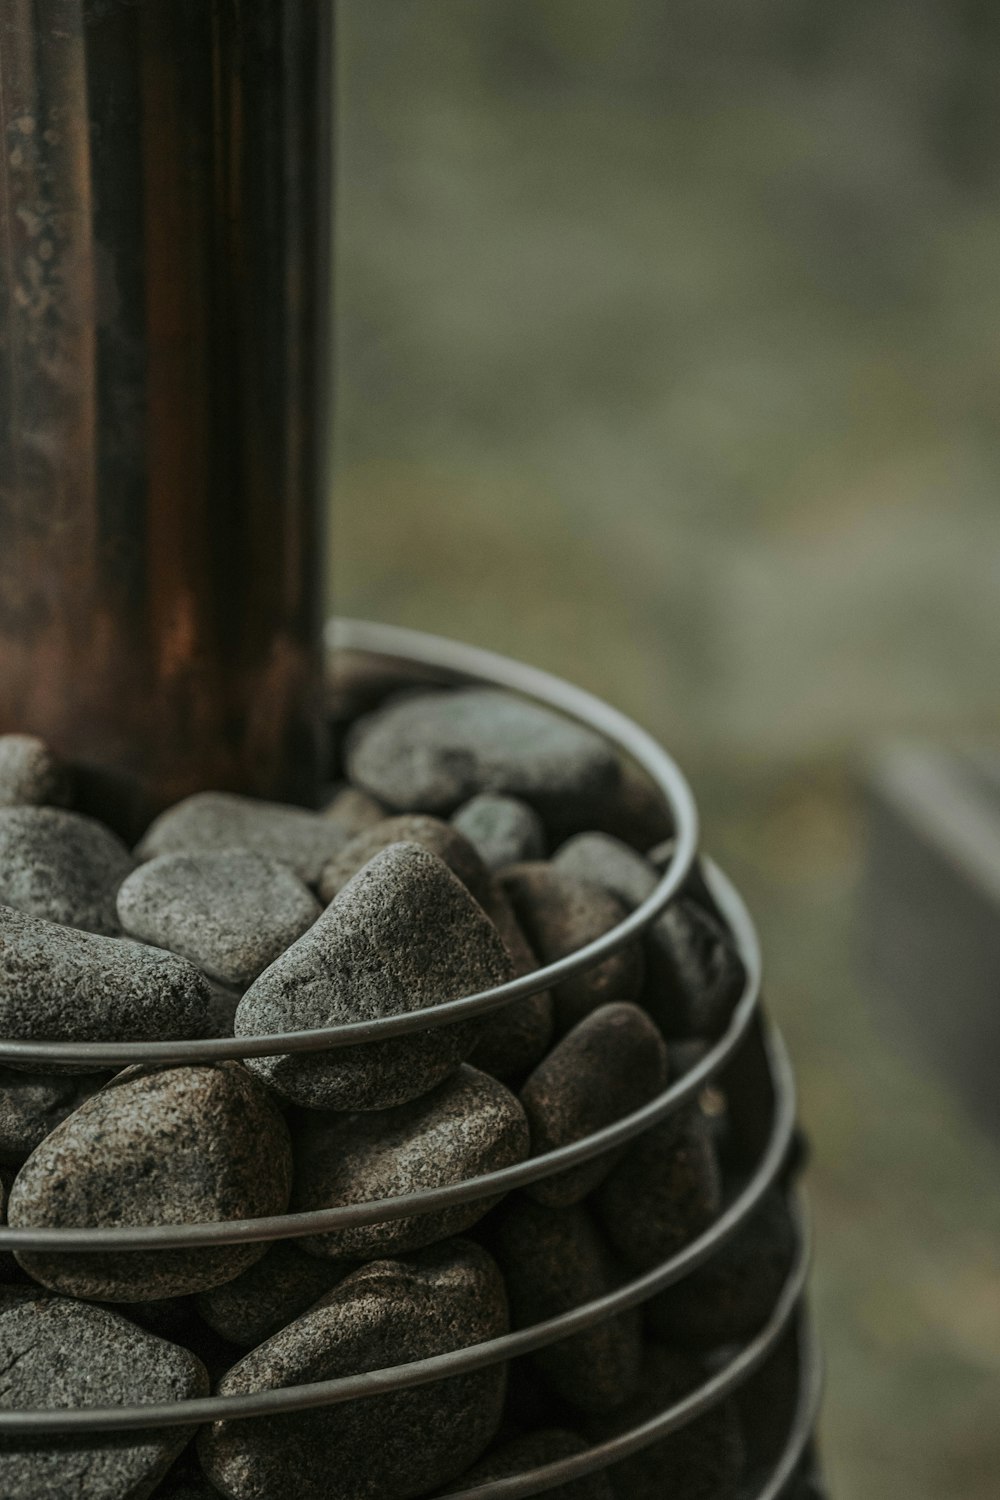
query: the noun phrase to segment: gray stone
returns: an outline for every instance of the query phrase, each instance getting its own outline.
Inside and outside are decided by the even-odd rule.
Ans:
[[[530,1124],[532,1155],[541,1155],[587,1136],[642,1106],[667,1086],[668,1068],[666,1047],[652,1020],[634,1004],[618,1003],[600,1007],[576,1025],[536,1068],[523,1087],[520,1097]],[[582,1200],[606,1177],[621,1153],[620,1148],[527,1185],[525,1191],[538,1202],[562,1208]]]
[[[578,879],[543,862],[530,862],[508,868],[500,880],[531,946],[545,964],[572,953],[618,925],[627,916],[627,909],[617,897],[597,886]],[[637,999],[643,983],[643,954],[639,943],[629,943],[606,959],[553,988],[557,1032],[563,1033],[604,1002]]]
[[[0,1067],[0,1163],[18,1167],[56,1126],[114,1075],[107,1071],[78,1075],[26,1072]]]
[[[324,869],[320,879],[319,890],[324,901],[329,902],[360,869],[382,850],[395,843],[411,843],[427,849],[443,861],[482,905],[490,885],[490,878],[477,852],[461,833],[442,820],[422,814],[405,814],[385,819],[358,834]]]
[[[210,997],[208,1013],[203,1033],[206,1038],[234,1037],[235,1016],[244,988],[227,986],[217,981],[209,981]]]
[[[183,1224],[276,1215],[286,1211],[291,1188],[291,1147],[286,1124],[271,1100],[238,1062],[125,1071],[60,1124],[32,1154],[17,1175],[9,1200],[10,1225],[54,1228]],[[18,1252],[19,1263],[38,1281],[58,1292],[115,1302],[165,1298],[203,1290],[233,1278],[265,1253],[265,1243],[199,1249],[106,1253]]]
[[[323,816],[333,819],[352,837],[386,818],[389,814],[387,809],[376,799],[360,789],[344,784],[336,790],[322,810]]]
[[[66,805],[70,799],[70,777],[68,768],[61,763],[42,740],[34,736],[22,734],[0,734],[0,807],[35,805]]]
[[[609,1468],[608,1474],[617,1500],[717,1500],[738,1500],[745,1453],[737,1409],[728,1399],[699,1418]],[[708,1374],[697,1363],[662,1344],[649,1344],[646,1349],[638,1393],[615,1410],[591,1416],[587,1424],[588,1435],[597,1442],[607,1440],[650,1420],[704,1382]]]
[[[374,857],[341,891],[311,929],[249,988],[237,1010],[236,1031],[239,1036],[321,1027],[423,1009],[501,984],[512,977],[511,961],[492,922],[446,865],[431,852],[414,844],[393,844]],[[286,1098],[310,1108],[348,1110],[388,1108],[430,1091],[468,1055],[482,1027],[478,1017],[400,1037],[311,1055],[302,1054],[248,1059],[248,1066]]]
[[[391,1197],[451,1184],[517,1163],[529,1155],[528,1124],[517,1098],[495,1078],[465,1065],[430,1093],[394,1109],[349,1115],[321,1116],[305,1121],[295,1143],[295,1184],[292,1203],[294,1211],[308,1211]],[[303,1240],[303,1248],[315,1255],[360,1260],[403,1254],[469,1229],[500,1200],[498,1195],[422,1214],[323,1233]]]
[[[389,704],[357,722],[347,738],[346,757],[349,779],[395,809],[449,814],[475,795],[488,792],[521,797],[542,813],[562,814],[592,805],[611,794],[618,782],[621,768],[613,752],[599,736],[543,707],[497,689],[471,688],[414,694]]]
[[[124,844],[100,822],[77,813],[50,807],[0,808],[0,902],[28,914],[64,925],[112,936],[120,932],[115,900],[119,886],[135,864]]]
[[[165,811],[149,826],[135,853],[143,861],[165,853],[207,851],[238,847],[250,850],[289,866],[306,884],[315,885],[323,867],[349,840],[350,832],[335,819],[300,807],[223,792],[206,791],[189,796]]]
[[[450,1494],[494,1480],[524,1473],[588,1451],[589,1445],[574,1433],[558,1429],[544,1429],[518,1437],[492,1449],[442,1494]],[[564,1500],[615,1500],[606,1471],[600,1471],[589,1476],[562,1484],[545,1491],[546,1495],[558,1495]]]
[[[722,1208],[722,1184],[710,1128],[698,1106],[688,1107],[665,1119],[634,1141],[597,1191],[594,1205],[612,1243],[625,1262],[641,1271],[648,1270],[674,1255],[712,1223]]]
[[[232,1280],[198,1295],[196,1302],[201,1317],[226,1340],[240,1348],[252,1348],[277,1332],[303,1313],[342,1278],[346,1268],[305,1253],[300,1247],[301,1241],[277,1241],[260,1260]]]
[[[119,1405],[198,1398],[208,1394],[209,1380],[203,1365],[190,1351],[152,1335],[116,1313],[28,1289],[4,1287],[0,1293],[0,1403],[7,1409],[74,1407],[84,1405]],[[192,1428],[176,1427],[78,1437],[10,1438],[0,1442],[0,1493],[15,1500],[66,1500],[70,1497],[96,1497],[100,1500],[146,1500],[192,1435]]]
[[[587,807],[575,810],[574,817],[549,819],[549,830],[553,847],[571,836],[584,831],[598,831],[615,837],[638,851],[645,851],[670,837],[673,832],[672,818],[661,794],[643,771],[628,759],[621,761],[617,783],[607,796]]]
[[[507,1283],[513,1325],[518,1328],[530,1326],[569,1311],[610,1292],[618,1282],[611,1256],[598,1230],[584,1205],[554,1210],[518,1194],[503,1205],[493,1244]],[[635,1308],[535,1351],[531,1357],[555,1392],[575,1407],[585,1411],[604,1411],[621,1403],[637,1388],[641,1358],[640,1318]]]
[[[481,1034],[469,1059],[476,1066],[513,1085],[521,1082],[546,1053],[554,1033],[554,1005],[551,992],[544,990],[507,1004],[484,1016]],[[483,906],[500,935],[511,959],[515,976],[520,977],[536,971],[540,965],[498,880],[493,879],[482,901]]]
[[[286,865],[246,849],[227,849],[161,855],[140,866],[124,881],[118,893],[118,913],[123,928],[130,936],[187,957],[213,979],[232,985],[248,985],[315,922],[321,908],[309,889]]]
[[[452,815],[451,822],[474,846],[487,868],[495,872],[509,865],[543,858],[545,853],[545,831],[540,817],[528,804],[516,798],[485,793],[472,798]]]
[[[403,1390],[279,1417],[217,1423],[203,1432],[198,1443],[202,1464],[211,1481],[231,1500],[260,1500],[291,1494],[297,1500],[409,1500],[445,1483],[473,1463],[493,1437],[501,1420],[506,1368],[496,1365]],[[456,1240],[424,1251],[408,1262],[378,1261],[352,1273],[297,1320],[240,1360],[218,1384],[220,1394],[240,1394],[357,1374],[454,1350],[501,1335],[507,1326],[503,1281],[492,1259],[477,1246]]]
[[[186,959],[138,943],[86,933],[0,907],[0,1035],[13,1039],[96,1041],[187,1039],[201,1036],[207,1023],[210,1001],[208,982]],[[82,1065],[59,1064],[59,1071],[79,1072],[94,1071]]]

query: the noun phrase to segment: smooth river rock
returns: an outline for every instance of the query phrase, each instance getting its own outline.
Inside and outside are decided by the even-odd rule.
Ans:
[[[528,1123],[517,1097],[493,1077],[465,1065],[428,1094],[391,1110],[305,1119],[295,1144],[295,1184],[292,1203],[294,1211],[309,1211],[398,1196],[462,1181],[525,1160],[529,1149]],[[403,1254],[467,1230],[500,1200],[494,1195],[419,1215],[327,1232],[303,1240],[303,1248],[315,1255],[358,1260]]]
[[[512,962],[492,922],[444,862],[420,845],[395,843],[380,852],[347,883],[310,930],[266,970],[243,997],[236,1014],[237,1036],[324,1027],[428,1008],[503,983],[513,976]],[[248,1059],[248,1066],[287,1099],[310,1108],[349,1111],[390,1108],[430,1091],[469,1054],[483,1025],[478,1017],[400,1037],[317,1053]]]
[[[291,1148],[286,1122],[265,1092],[238,1062],[126,1071],[59,1125],[30,1156],[16,1177],[9,1202],[9,1224],[29,1228],[182,1224],[275,1215],[286,1211],[291,1187]],[[266,1243],[255,1243],[203,1249],[102,1253],[18,1252],[19,1263],[44,1286],[76,1296],[118,1302],[160,1299],[202,1290],[233,1278],[265,1253]]]
[[[412,843],[427,849],[443,861],[482,905],[489,889],[489,875],[478,853],[462,833],[440,819],[421,814],[405,814],[385,819],[361,832],[323,869],[319,885],[321,898],[328,903],[359,870],[377,854],[394,843]]]
[[[0,1066],[0,1163],[18,1167],[55,1127],[114,1075],[107,1071],[79,1075],[23,1072]]]
[[[334,792],[322,810],[323,816],[334,820],[343,827],[350,838],[388,817],[388,810],[374,798],[359,789],[343,783]]]
[[[541,819],[531,806],[517,798],[486,793],[472,798],[452,815],[451,822],[472,844],[488,869],[495,872],[511,864],[542,859],[545,853],[545,831]]]
[[[135,864],[125,845],[101,823],[84,815],[52,807],[0,807],[0,903],[38,918],[100,934],[115,935],[121,931],[116,908],[116,897],[119,886]]]
[[[208,1478],[231,1500],[402,1500],[426,1494],[468,1468],[492,1440],[501,1419],[505,1382],[505,1366],[497,1365],[395,1392],[288,1415],[213,1424],[199,1438],[199,1453]],[[406,1262],[376,1261],[354,1272],[293,1323],[246,1355],[218,1382],[220,1394],[245,1393],[346,1376],[433,1356],[502,1335],[508,1326],[503,1281],[488,1253],[464,1241],[451,1241],[424,1251]]]
[[[334,818],[288,804],[271,802],[226,792],[207,791],[194,794],[167,809],[149,826],[135,853],[143,861],[165,853],[207,851],[238,847],[250,850],[289,866],[306,884],[315,885],[325,864],[350,840],[351,832]]]
[[[140,866],[124,881],[118,893],[117,907],[122,927],[130,936],[187,957],[209,976],[227,985],[247,986],[313,924],[321,910],[311,891],[286,865],[246,849],[227,849],[161,855]]]
[[[11,733],[0,735],[0,807],[39,805],[63,806],[70,801],[70,771],[52,752],[43,740],[31,735]]]
[[[153,1335],[114,1312],[28,1289],[3,1287],[0,1292],[0,1403],[7,1409],[71,1407],[85,1405],[119,1405],[198,1398],[208,1394],[209,1378],[201,1362],[188,1350]],[[193,1433],[189,1426],[77,1437],[66,1435],[35,1439],[13,1438],[0,1442],[0,1493],[11,1500],[86,1500],[146,1500]]]
[[[493,1448],[441,1494],[451,1494],[494,1480],[524,1473],[588,1451],[589,1444],[572,1432],[551,1428],[523,1435]],[[562,1500],[615,1500],[606,1471],[601,1471],[544,1491],[546,1495],[560,1496]]]
[[[345,1267],[303,1252],[300,1240],[282,1240],[271,1245],[264,1256],[232,1280],[198,1295],[195,1305],[204,1321],[224,1338],[239,1348],[252,1348],[277,1332],[304,1312],[345,1275]]]

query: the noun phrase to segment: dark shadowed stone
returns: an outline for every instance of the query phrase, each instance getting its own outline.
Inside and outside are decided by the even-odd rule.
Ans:
[[[324,1117],[306,1121],[296,1141],[293,1210],[302,1212],[391,1197],[454,1183],[517,1163],[529,1155],[528,1121],[516,1097],[496,1079],[465,1065],[430,1093],[390,1110]],[[332,1231],[305,1239],[302,1246],[314,1255],[360,1260],[406,1253],[468,1229],[500,1200],[494,1196],[420,1215]]]
[[[690,1349],[707,1349],[748,1340],[766,1324],[794,1262],[798,1238],[783,1193],[773,1188],[747,1223],[713,1258],[683,1281],[658,1294],[646,1304],[649,1327],[660,1337]]]
[[[518,1194],[502,1208],[493,1243],[506,1278],[513,1325],[519,1328],[541,1322],[607,1294],[617,1283],[611,1257],[593,1221],[583,1206],[553,1210]],[[602,1411],[624,1402],[637,1386],[641,1356],[640,1319],[634,1309],[620,1315],[603,1319],[592,1327],[534,1352],[532,1357],[557,1393],[582,1411]]]
[[[224,1338],[200,1316],[194,1295],[148,1301],[106,1304],[111,1310],[121,1314],[151,1333],[187,1348],[199,1358],[214,1381],[230,1367],[238,1353],[237,1346]]]
[[[461,833],[442,820],[422,814],[406,814],[385,819],[358,834],[324,869],[320,878],[319,889],[323,900],[328,903],[360,869],[382,850],[395,843],[412,843],[427,849],[443,861],[482,905],[488,889],[489,876],[477,852]]]
[[[19,1166],[52,1130],[87,1098],[101,1088],[114,1075],[108,1071],[78,1075],[22,1072],[0,1066],[0,1163]]]
[[[441,685],[440,673],[405,658],[395,657],[345,647],[336,649],[328,655],[325,702],[328,716],[335,721],[353,720],[395,694],[417,690],[423,692]]]
[[[35,805],[63,806],[70,801],[70,775],[67,767],[60,762],[42,740],[34,736],[22,734],[0,734],[0,807]]]
[[[106,1227],[207,1222],[275,1215],[286,1211],[291,1185],[291,1149],[286,1123],[272,1101],[238,1062],[127,1071],[85,1102],[42,1143],[19,1171],[9,1201],[10,1224],[28,1228]],[[18,1260],[42,1285],[73,1295],[116,1302],[158,1299],[202,1290],[232,1278],[264,1254],[265,1243],[205,1249],[73,1254],[19,1251]]]
[[[211,1003],[208,982],[186,959],[141,944],[78,931],[0,907],[0,1034],[11,1039],[98,1041],[185,1039],[203,1035]],[[83,1073],[94,1069],[84,1065],[59,1064],[59,1071]]]
[[[114,1312],[24,1288],[0,1289],[0,1405],[8,1409],[73,1407],[87,1405],[112,1406],[196,1398],[208,1395],[209,1381],[203,1365],[191,1352],[152,1335]],[[146,1500],[193,1433],[191,1427],[177,1427],[77,1437],[71,1435],[0,1439],[0,1494],[19,1500],[66,1500],[70,1497],[94,1497],[98,1500]]]
[[[414,844],[394,844],[375,856],[340,892],[310,930],[249,988],[236,1013],[237,1036],[324,1027],[426,1008],[501,984],[512,977],[511,961],[492,922],[441,859]],[[477,1018],[392,1039],[319,1053],[248,1059],[248,1066],[286,1098],[310,1108],[347,1110],[388,1108],[430,1091],[468,1055],[482,1027]]]
[[[611,1242],[625,1261],[638,1270],[648,1270],[675,1254],[711,1224],[721,1210],[721,1179],[710,1130],[700,1110],[695,1105],[681,1110],[636,1138],[596,1192],[595,1206]]]
[[[521,1100],[530,1125],[532,1155],[541,1155],[587,1136],[645,1104],[666,1087],[668,1070],[666,1047],[655,1025],[635,1004],[619,1003],[600,1007],[575,1026],[536,1068],[521,1090]],[[538,1202],[554,1207],[566,1207],[583,1199],[608,1174],[620,1154],[620,1148],[527,1185],[525,1191]]]
[[[452,1494],[493,1480],[524,1473],[588,1451],[589,1445],[574,1433],[558,1429],[545,1429],[516,1438],[492,1449],[442,1494]],[[615,1500],[606,1472],[598,1472],[589,1476],[545,1490],[546,1495],[559,1495],[564,1500]]]
[[[544,990],[501,1007],[484,1018],[482,1032],[469,1059],[474,1065],[510,1084],[520,1083],[545,1054],[550,1044],[554,1030],[554,1008],[551,992]],[[520,977],[533,972],[540,966],[519,924],[507,896],[498,882],[493,879],[482,903],[504,942],[512,962],[515,977]]]
[[[36,917],[89,932],[114,935],[120,932],[115,900],[119,885],[135,865],[125,845],[111,831],[92,818],[53,807],[0,807],[0,903]]]
[[[197,964],[209,977],[227,984],[246,986],[309,928],[321,911],[318,902],[302,881],[284,864],[243,848],[161,855],[140,866],[124,881],[118,893],[118,914],[124,930],[133,937],[177,953]]]
[[[629,760],[622,760],[617,784],[606,797],[588,807],[575,810],[575,816],[550,819],[548,825],[552,848],[579,832],[596,831],[610,835],[641,852],[669,838],[673,831],[673,822],[662,796],[645,773]]]
[[[306,884],[316,884],[323,866],[347,843],[351,835],[337,820],[299,807],[223,792],[206,791],[189,796],[165,811],[149,826],[135,853],[143,861],[165,853],[207,851],[238,847],[250,850],[289,866]]]
[[[389,812],[381,803],[362,790],[345,784],[338,788],[322,810],[324,816],[334,819],[352,837],[386,818]]]
[[[243,993],[242,987],[233,987],[209,980],[210,998],[208,1014],[203,1034],[207,1038],[233,1037],[234,1033],[235,1014]]]
[[[205,1477],[192,1451],[182,1455],[155,1492],[154,1500],[219,1500],[219,1492]]]
[[[607,797],[619,783],[620,767],[614,754],[599,736],[549,710],[501,690],[486,688],[416,694],[393,703],[358,721],[347,738],[346,759],[350,779],[395,809],[449,814],[476,794],[491,792],[523,798],[542,813],[566,813]]]
[[[509,867],[500,879],[530,944],[544,965],[574,952],[618,925],[627,916],[627,909],[615,896],[595,885],[581,881],[540,861]],[[553,988],[557,1031],[563,1033],[604,1002],[637,999],[644,978],[641,945],[631,942],[610,957]]]
[[[689,1424],[610,1467],[607,1472],[617,1500],[725,1500],[737,1500],[744,1463],[744,1449],[737,1410],[730,1399]],[[586,1427],[593,1441],[604,1441],[650,1420],[703,1383],[707,1376],[698,1364],[661,1344],[649,1344],[646,1349],[638,1394],[614,1411],[591,1416]]]
[[[256,1500],[287,1495],[299,1500],[409,1500],[445,1483],[473,1463],[494,1436],[502,1414],[505,1367],[498,1365],[392,1393],[283,1416],[215,1424],[200,1435],[199,1452],[208,1477],[230,1500]],[[297,1320],[240,1360],[219,1382],[220,1394],[246,1393],[345,1376],[429,1357],[502,1335],[507,1326],[503,1281],[488,1253],[467,1242],[453,1241],[422,1252],[409,1262],[377,1261],[352,1273]]]
[[[240,1348],[252,1348],[290,1323],[333,1287],[345,1275],[345,1268],[305,1253],[300,1247],[301,1241],[277,1241],[260,1260],[232,1280],[199,1295],[196,1300],[199,1312],[206,1322],[232,1344]]]
[[[545,832],[541,819],[531,806],[516,798],[482,793],[468,801],[453,814],[451,822],[474,846],[487,868],[495,872],[511,864],[542,859],[545,853]]]

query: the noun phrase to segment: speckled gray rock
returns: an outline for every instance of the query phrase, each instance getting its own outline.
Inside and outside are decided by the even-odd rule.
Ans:
[[[474,846],[487,868],[495,872],[511,864],[542,859],[545,853],[545,831],[540,817],[528,804],[516,798],[486,793],[472,798],[453,814],[451,822]]]
[[[347,738],[346,759],[350,780],[395,809],[449,814],[475,795],[488,792],[521,797],[541,812],[563,815],[607,797],[618,784],[621,766],[602,738],[543,707],[497,689],[471,688],[418,694],[403,698],[358,721]]]
[[[388,810],[376,799],[360,789],[345,784],[337,789],[322,810],[323,816],[331,818],[343,827],[350,838],[388,817]]]
[[[300,1247],[301,1241],[286,1240],[274,1243],[263,1257],[231,1281],[198,1295],[195,1303],[202,1318],[223,1337],[239,1348],[252,1348],[277,1332],[303,1313],[344,1276],[344,1267],[305,1253]]]
[[[360,869],[382,850],[396,843],[411,843],[427,849],[443,861],[482,905],[491,880],[476,850],[461,833],[442,820],[423,814],[405,814],[385,819],[358,834],[323,870],[319,885],[321,898],[328,903]]]
[[[0,807],[35,805],[64,806],[70,799],[70,775],[67,767],[60,762],[45,743],[37,737],[23,734],[0,734]]]
[[[472,1063],[506,1082],[518,1085],[546,1053],[554,1032],[554,1003],[547,989],[506,1005],[485,1016],[481,1034],[470,1057]],[[538,969],[538,961],[499,882],[494,878],[482,900],[482,905],[497,929],[512,961],[515,976],[520,977]]]
[[[491,921],[441,859],[414,844],[394,844],[375,856],[341,891],[311,929],[288,950],[248,989],[236,1013],[236,1032],[241,1036],[326,1026],[422,1009],[503,983],[512,977],[511,961]],[[482,1027],[475,1018],[397,1038],[311,1055],[302,1054],[250,1059],[247,1065],[285,1097],[306,1107],[345,1110],[388,1108],[430,1091],[468,1055]]]
[[[589,1445],[574,1433],[558,1429],[545,1429],[516,1438],[492,1449],[442,1494],[451,1494],[497,1479],[520,1474],[588,1451]],[[557,1495],[563,1500],[615,1500],[606,1472],[599,1472],[545,1491],[546,1495]]]
[[[725,1401],[700,1418],[610,1467],[608,1473],[616,1500],[721,1500],[737,1500],[744,1463],[744,1448],[737,1410],[732,1401]],[[588,1433],[596,1442],[611,1438],[654,1417],[704,1382],[708,1374],[690,1359],[661,1344],[649,1344],[646,1349],[638,1394],[617,1409],[591,1417],[587,1424]]]
[[[286,1416],[216,1424],[202,1433],[198,1449],[208,1478],[231,1500],[267,1500],[291,1494],[297,1500],[409,1500],[447,1482],[477,1459],[494,1435],[500,1422],[505,1381],[504,1366],[497,1366],[396,1392]],[[377,1261],[349,1275],[300,1318],[240,1360],[219,1382],[220,1394],[242,1393],[334,1378],[421,1359],[501,1335],[507,1326],[503,1281],[492,1259],[477,1246],[456,1240],[420,1253],[409,1262]]]
[[[271,1100],[238,1062],[127,1071],[87,1101],[44,1140],[19,1171],[10,1196],[9,1223],[26,1227],[70,1227],[192,1223],[273,1215],[285,1212],[291,1188],[291,1146],[285,1121]],[[234,1277],[265,1253],[265,1243],[196,1250],[64,1254],[18,1252],[19,1263],[44,1286],[73,1295],[116,1302],[171,1297],[205,1289]]]
[[[47,1040],[98,1041],[181,1039],[201,1036],[207,1022],[210,1000],[208,982],[187,960],[155,948],[67,928],[0,906],[0,1034],[9,1038]],[[92,1068],[61,1063],[59,1071],[86,1072]]]
[[[668,1068],[666,1047],[653,1021],[633,1003],[617,1003],[600,1007],[576,1025],[536,1068],[521,1090],[521,1100],[530,1124],[532,1155],[540,1155],[587,1136],[642,1106],[667,1086]],[[620,1148],[528,1185],[525,1191],[539,1202],[562,1208],[581,1200],[605,1178],[620,1154]]]
[[[304,1122],[295,1144],[295,1184],[292,1203],[294,1211],[308,1211],[391,1197],[454,1183],[511,1165],[528,1157],[528,1124],[517,1098],[493,1077],[465,1065],[430,1093],[391,1110],[313,1118]],[[303,1248],[315,1255],[361,1260],[403,1254],[468,1229],[500,1200],[495,1196],[419,1215],[333,1231],[302,1240]]]
[[[197,1398],[208,1394],[209,1382],[205,1369],[191,1352],[154,1336],[114,1312],[21,1288],[2,1288],[0,1296],[0,1404],[10,1409],[129,1404]],[[191,1428],[179,1427],[83,1437],[53,1436],[37,1439],[9,1439],[0,1444],[0,1494],[19,1500],[68,1500],[68,1496],[104,1500],[146,1500],[190,1437]]]
[[[140,866],[123,882],[117,897],[118,914],[125,933],[188,958],[211,977],[229,985],[248,985],[313,924],[322,909],[308,888],[286,865],[244,848],[161,855]]]
[[[77,1075],[26,1072],[0,1067],[0,1164],[19,1166],[43,1139],[84,1101],[104,1085],[114,1075],[107,1071]]]
[[[720,1214],[722,1203],[721,1178],[708,1123],[695,1105],[666,1118],[632,1143],[595,1194],[595,1208],[616,1251],[630,1266],[647,1271],[681,1250]]]
[[[573,952],[618,925],[627,916],[627,909],[617,897],[593,884],[579,880],[543,862],[530,862],[508,868],[500,879],[529,942],[543,963],[550,963]],[[637,999],[642,986],[644,969],[641,945],[631,942],[601,962],[553,988],[557,1032],[563,1033],[604,1002]]]
[[[111,831],[92,818],[53,807],[0,807],[0,903],[26,913],[59,924],[112,936],[120,932],[115,900],[118,888],[135,864],[125,846]]]
[[[507,1283],[513,1326],[524,1327],[551,1318],[610,1292],[618,1281],[608,1249],[584,1205],[554,1210],[518,1194],[501,1209],[493,1244]],[[557,1394],[583,1411],[602,1411],[620,1404],[637,1388],[641,1358],[640,1315],[633,1309],[534,1352],[531,1356]]]
[[[336,819],[288,804],[270,802],[230,793],[208,791],[194,794],[166,810],[149,826],[135,853],[143,860],[165,853],[207,851],[236,847],[250,850],[289,866],[307,884],[315,885],[323,867],[349,840],[352,834]]]

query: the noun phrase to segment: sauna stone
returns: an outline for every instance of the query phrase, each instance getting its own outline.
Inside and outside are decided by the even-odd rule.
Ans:
[[[488,869],[496,872],[509,865],[543,858],[545,851],[545,831],[541,819],[531,806],[517,798],[486,793],[472,798],[452,815],[451,822],[472,844]]]
[[[70,800],[70,773],[42,740],[32,735],[11,733],[0,735],[0,807],[35,805],[65,806]]]
[[[115,935],[121,931],[116,906],[118,887],[132,869],[134,863],[125,845],[106,827],[94,819],[57,807],[0,807],[0,903],[35,917],[98,934]]]
[[[443,1493],[452,1493],[497,1479],[520,1474],[588,1451],[589,1445],[573,1432],[557,1429],[542,1429],[516,1438],[494,1448]],[[561,1485],[544,1493],[559,1496],[563,1500],[615,1500],[607,1474],[603,1472],[596,1473]]]

